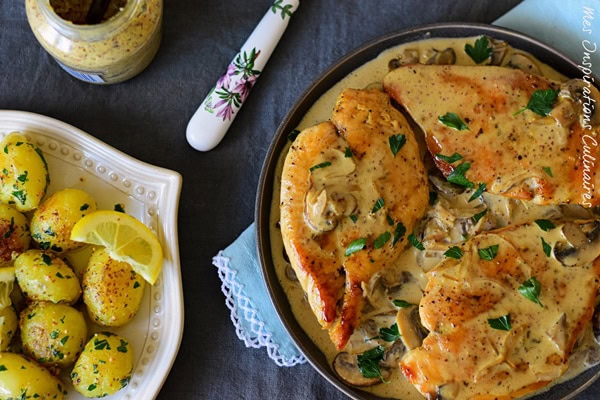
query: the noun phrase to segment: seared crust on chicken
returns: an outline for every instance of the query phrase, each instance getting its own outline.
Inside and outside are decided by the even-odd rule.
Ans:
[[[589,207],[600,205],[600,175],[598,165],[600,161],[600,109],[594,110],[595,97],[600,100],[597,89],[581,80],[573,80],[561,83],[515,69],[491,66],[429,65],[409,65],[392,70],[384,79],[384,88],[397,102],[403,106],[424,132],[428,149],[439,169],[448,177],[461,164],[466,171],[464,175],[475,187],[484,183],[488,192],[524,200],[531,200],[538,204],[579,204]],[[551,110],[546,116],[525,108],[537,90],[559,90],[557,100],[548,102]],[[448,126],[438,119],[447,113],[456,114],[464,123],[463,130]],[[443,156],[450,157],[456,153],[464,158],[451,164]]]
[[[424,215],[429,195],[427,179],[418,144],[408,123],[401,113],[392,106],[388,95],[378,90],[361,90],[347,89],[338,98],[331,120],[302,131],[292,144],[283,167],[281,190],[281,230],[286,251],[314,313],[323,328],[328,329],[332,341],[338,349],[343,349],[359,321],[363,303],[363,285],[377,272],[391,264],[405,247],[407,235],[412,232],[416,222]]]
[[[446,398],[459,399],[492,399],[505,400],[523,396],[547,385],[567,371],[569,358],[575,344],[593,315],[600,271],[600,220],[557,223],[554,228],[544,230],[534,223],[513,226],[479,234],[461,245],[462,255],[459,259],[447,258],[427,274],[429,279],[419,310],[422,323],[430,332],[420,347],[409,351],[400,362],[404,375],[428,399]],[[573,248],[574,236],[585,238]]]

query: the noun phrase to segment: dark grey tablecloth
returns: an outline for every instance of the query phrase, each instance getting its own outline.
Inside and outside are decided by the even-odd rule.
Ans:
[[[260,168],[270,141],[280,121],[311,82],[343,55],[361,44],[385,33],[420,24],[449,21],[492,22],[520,0],[487,1],[462,0],[444,1],[372,0],[304,0],[247,102],[222,143],[213,151],[206,153],[195,152],[185,141],[185,127],[191,115],[270,5],[272,1],[192,0],[167,0],[165,5],[163,42],[156,58],[147,70],[131,81],[113,86],[95,86],[77,81],[61,70],[35,40],[26,20],[23,1],[0,0],[0,108],[30,111],[50,116],[71,124],[124,152],[143,161],[181,172],[184,179],[179,210],[179,233],[185,308],[185,328],[179,353],[158,399],[340,399],[344,397],[307,364],[290,368],[279,368],[268,358],[265,349],[247,349],[236,337],[211,258],[236,238],[253,220],[255,194]],[[600,384],[595,384],[582,399],[591,400],[600,397]]]

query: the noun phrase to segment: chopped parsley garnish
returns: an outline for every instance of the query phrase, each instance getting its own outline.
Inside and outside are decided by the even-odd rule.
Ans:
[[[389,241],[391,237],[391,233],[387,231],[383,233],[374,241],[374,248],[377,249],[381,248],[382,247]]]
[[[392,246],[396,246],[395,245],[398,241],[402,239],[406,232],[406,228],[400,221],[396,226],[394,233],[392,242]]]
[[[539,281],[535,277],[531,277],[531,278],[522,283],[518,290],[523,296],[532,301],[538,304],[542,307],[544,307],[540,300],[539,301],[539,296],[541,292],[541,285]]]
[[[466,44],[464,49],[467,54],[471,57],[476,64],[480,64],[490,58],[492,51],[492,47],[490,46],[488,38],[486,36],[482,36],[482,37],[476,40],[473,47],[471,44]]]
[[[376,213],[379,210],[385,205],[384,199],[382,198],[378,198],[373,207],[371,211],[372,214]]]
[[[395,323],[388,328],[380,328],[379,331],[379,335],[375,338],[378,338],[386,342],[393,342],[399,339],[401,336],[399,332],[398,325]]]
[[[476,214],[472,217],[475,223],[476,223],[487,213],[488,209],[487,208],[482,211]]]
[[[543,250],[544,254],[549,258],[552,252],[552,248],[551,245],[547,243],[544,239],[545,238],[541,238]]]
[[[481,196],[486,189],[486,183],[480,183],[478,186],[478,187],[471,196],[468,201],[469,202],[470,202],[476,199]]]
[[[450,156],[448,156],[440,154],[436,154],[436,158],[451,164],[463,158],[463,156],[456,152]]]
[[[52,330],[54,331],[51,331],[49,336],[50,336],[51,339],[55,339],[59,337],[60,331],[56,330]]]
[[[327,161],[320,163],[313,166],[309,168],[310,172],[311,172],[317,169],[325,168],[326,167],[331,166],[331,162],[330,161]]]
[[[544,219],[538,219],[534,221],[539,227],[541,229],[544,231],[548,231],[555,228],[555,226],[550,220]]]
[[[139,282],[137,281],[136,281],[133,286],[134,289],[136,289],[140,287],[141,286]]]
[[[18,190],[20,191],[16,191],[12,192],[12,196],[14,197],[24,205],[26,203],[27,197],[27,196],[24,190]]]
[[[529,110],[541,116],[545,116],[549,115],[552,110],[554,103],[559,92],[559,90],[547,89],[549,90],[541,90],[539,89],[534,91],[527,105],[512,115],[516,115],[526,110]]]
[[[394,301],[393,299],[393,304],[397,307],[402,309],[403,308],[407,308],[412,306],[415,305],[404,300],[399,299],[395,299]]]
[[[493,260],[496,256],[499,248],[499,245],[492,245],[490,246],[482,249],[478,249],[478,253],[480,258],[484,260],[489,261]]]
[[[17,176],[17,180],[22,183],[24,183],[28,181],[28,171],[24,171],[24,173],[20,175]]]
[[[121,213],[125,213],[124,205],[119,203],[118,203],[114,205],[114,211],[121,212]]]
[[[397,135],[393,135],[389,137],[389,142],[390,148],[394,156],[395,157],[399,150],[403,147],[406,142],[406,136],[403,134],[399,134]]]
[[[452,246],[445,252],[444,253],[445,256],[451,258],[458,259],[462,258],[463,254],[462,250],[457,246]]]
[[[7,370],[6,366],[2,364],[1,366],[0,364],[0,372],[4,371],[8,371]]]
[[[358,366],[361,373],[365,378],[379,378],[383,381],[384,380],[380,370],[379,363],[384,358],[385,350],[382,346],[378,346],[361,354],[357,356]]]
[[[553,174],[550,167],[542,167],[543,170],[551,177],[553,177]]]
[[[345,148],[344,157],[346,158],[350,158],[354,155],[353,154],[352,150],[348,147]]]
[[[352,254],[365,248],[366,244],[366,238],[360,238],[355,240],[349,244],[345,251],[345,256],[349,256]]]
[[[470,163],[466,162],[457,166],[447,178],[447,181],[467,188],[472,188],[475,186],[473,182],[469,181],[465,176],[465,173],[470,169]]]
[[[107,350],[111,350],[110,344],[109,343],[107,339],[95,339],[94,342],[94,349],[97,350],[102,350],[106,349]]]
[[[15,230],[14,217],[11,217],[10,225],[9,226],[8,230],[4,233],[3,237],[4,239],[8,239],[14,232]]]
[[[438,120],[443,124],[451,128],[458,130],[469,130],[469,128],[466,124],[461,118],[458,114],[451,112],[447,112],[446,114],[438,117]]]
[[[60,341],[62,345],[65,345],[67,342],[69,338],[68,334],[67,336],[64,336]]]
[[[300,130],[294,129],[296,130],[292,130],[288,135],[288,140],[292,142],[293,142],[300,133]]]
[[[510,331],[511,327],[510,313],[505,315],[494,319],[488,319],[488,322],[490,326],[494,329],[499,330]]]
[[[394,225],[394,221],[390,215],[388,213],[386,216],[386,220],[388,224],[388,225],[392,226]]]
[[[120,341],[120,346],[117,347],[117,351],[124,353],[127,353],[128,351],[127,347],[128,343],[128,342],[122,339]]]
[[[93,383],[94,384],[90,384],[87,389],[88,391],[92,391],[96,389],[97,388],[97,384]]]
[[[88,209],[89,208],[89,204],[85,203],[80,207],[80,211],[84,211]]]
[[[358,217],[354,214],[352,214],[348,217],[355,223],[356,223],[358,219]]]
[[[408,237],[408,240],[411,244],[412,245],[419,250],[423,251],[425,248],[423,244],[417,238],[414,234],[415,233],[411,233]]]
[[[49,266],[50,265],[52,265],[52,259],[49,255],[45,254],[43,254],[42,253],[41,258],[44,263],[45,264]]]

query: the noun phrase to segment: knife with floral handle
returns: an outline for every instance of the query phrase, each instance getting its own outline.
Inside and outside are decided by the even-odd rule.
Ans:
[[[195,149],[201,151],[209,151],[219,144],[251,90],[286,28],[292,15],[299,5],[299,0],[275,0],[257,26],[229,65],[226,72],[217,82],[191,118],[187,126],[186,135],[189,144]]]

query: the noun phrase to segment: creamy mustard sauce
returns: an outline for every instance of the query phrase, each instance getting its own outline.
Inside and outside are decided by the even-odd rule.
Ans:
[[[562,216],[569,218],[599,218],[580,206],[538,206],[485,193],[475,201],[468,201],[472,193],[471,189],[460,193],[443,179],[432,172],[429,189],[437,193],[437,199],[429,209],[420,229],[426,250],[422,252],[411,246],[398,258],[393,267],[388,268],[370,282],[364,293],[372,307],[363,312],[362,321],[374,321],[377,327],[367,324],[357,328],[345,350],[351,353],[361,353],[383,343],[373,339],[379,327],[389,327],[396,322],[402,327],[402,313],[391,303],[391,299],[401,299],[416,305],[421,301],[427,282],[426,273],[444,259],[443,253],[451,246],[463,242],[466,238],[483,231],[539,219],[554,219]],[[335,85],[318,99],[296,128],[301,130],[329,119],[338,95],[347,87],[356,88],[378,87],[389,70],[390,61],[417,55],[418,62],[425,63],[435,57],[447,56],[443,49],[454,49],[456,64],[469,65],[475,64],[464,51],[465,42],[473,45],[477,38],[434,39],[405,44],[385,51],[376,58],[357,69]],[[296,319],[310,338],[322,351],[331,365],[338,352],[331,342],[327,331],[322,329],[312,312],[301,287],[287,261],[278,223],[279,219],[279,193],[283,163],[289,147],[285,147],[279,158],[276,170],[270,224],[273,259],[279,280],[288,297]],[[584,370],[598,363],[598,348],[589,325],[573,353],[569,369],[561,379],[572,378]],[[397,398],[406,400],[423,399],[422,395],[411,385],[397,368],[392,368],[387,383],[361,388],[382,397]],[[519,65],[554,80],[562,82],[567,78],[543,64],[530,55],[507,45],[498,51],[502,58],[502,65]],[[408,349],[417,347],[411,334],[401,328],[402,340]],[[475,220],[480,213],[487,209],[486,214]],[[539,245],[539,238],[535,236],[535,246]]]
[[[146,67],[154,57],[160,45],[163,0],[113,0],[109,5],[109,9],[101,23],[88,25],[81,20],[86,12],[86,6],[90,0],[26,0],[26,9],[29,22],[36,37],[44,48],[54,57],[59,64],[82,73],[99,75],[107,83],[119,82],[134,76]]]

